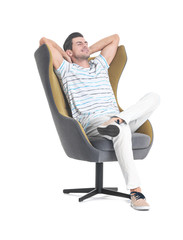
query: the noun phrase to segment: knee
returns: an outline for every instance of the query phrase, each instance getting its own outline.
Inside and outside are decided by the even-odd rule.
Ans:
[[[119,125],[120,128],[119,137],[123,138],[130,137],[131,137],[131,130],[129,125],[125,123],[121,123],[123,124]]]
[[[131,142],[132,134],[131,135],[131,130],[128,124],[122,123],[123,124],[119,125],[120,130],[119,134],[115,137],[112,138],[113,142],[113,143],[115,147],[119,145],[120,146],[122,142]]]
[[[160,97],[157,93],[153,92],[151,92],[148,94],[149,100],[151,104],[154,108],[158,107],[160,103]]]

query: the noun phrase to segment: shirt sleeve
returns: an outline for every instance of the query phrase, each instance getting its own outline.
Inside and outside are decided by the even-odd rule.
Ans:
[[[104,69],[108,70],[109,66],[105,58],[104,59],[104,55],[103,57],[101,54],[95,58],[94,61],[95,62],[100,64]]]
[[[71,63],[70,63],[64,59],[63,60],[63,61],[59,68],[54,70],[56,71],[55,72],[59,79],[64,79],[64,78],[68,72],[69,72],[71,67]]]

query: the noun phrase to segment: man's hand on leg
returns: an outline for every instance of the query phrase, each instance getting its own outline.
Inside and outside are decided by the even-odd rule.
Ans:
[[[106,126],[114,122],[118,123],[117,121],[119,120],[119,124],[123,123],[123,119],[122,119],[118,117],[114,117],[112,118],[108,121],[103,123],[102,126]]]

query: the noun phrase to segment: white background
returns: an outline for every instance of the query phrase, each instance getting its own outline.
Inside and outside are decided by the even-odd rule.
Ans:
[[[0,239],[38,240],[57,239],[133,239],[182,239],[181,221],[182,211],[182,118],[183,89],[182,85],[183,75],[182,65],[183,49],[183,13],[182,1],[174,0],[167,0],[95,1],[74,0],[66,1],[38,1],[34,3],[18,0],[2,2],[0,15],[1,31],[1,43],[0,64],[1,68],[0,109],[1,114],[0,135],[1,139],[0,164]],[[141,97],[148,92],[154,91],[161,96],[161,105],[150,118],[155,134],[153,147],[145,161],[135,161],[141,178],[143,192],[151,206],[151,210],[147,212],[139,212],[132,209],[128,200],[100,195],[81,203],[77,202],[80,194],[66,195],[62,193],[63,188],[94,187],[95,167],[93,163],[73,160],[67,157],[62,148],[54,125],[34,59],[34,53],[38,47],[39,39],[44,36],[54,40],[61,46],[68,35],[75,31],[81,32],[90,45],[107,36],[117,33],[120,37],[120,44],[125,45],[128,57],[128,61],[119,83],[118,93],[119,103],[123,109],[134,103]],[[117,186],[120,191],[126,191],[125,184],[117,162],[115,163],[106,163],[104,167],[104,186]]]

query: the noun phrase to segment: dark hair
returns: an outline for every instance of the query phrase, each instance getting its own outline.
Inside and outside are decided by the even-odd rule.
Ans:
[[[73,32],[75,33],[70,34],[65,41],[63,47],[64,51],[68,50],[72,50],[72,39],[78,37],[83,37],[83,35],[82,34],[78,32]]]

